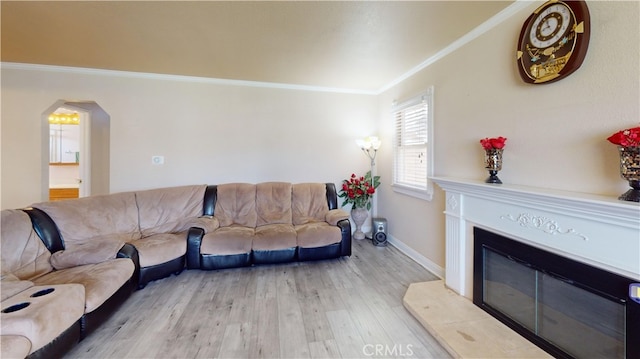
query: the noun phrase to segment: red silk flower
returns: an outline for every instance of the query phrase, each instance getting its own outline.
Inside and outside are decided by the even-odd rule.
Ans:
[[[493,138],[485,138],[480,140],[480,142],[482,146],[485,150],[492,149],[500,149],[504,148],[507,138],[500,136],[501,137]]]

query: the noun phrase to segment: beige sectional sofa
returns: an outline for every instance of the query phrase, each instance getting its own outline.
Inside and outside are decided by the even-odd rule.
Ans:
[[[94,322],[94,318],[104,316],[104,307],[111,311],[121,303],[132,292],[135,287],[131,279],[135,269],[135,263],[129,258],[117,258],[117,253],[99,262],[56,269],[52,263],[52,255],[34,229],[31,219],[23,210],[2,210],[1,276],[2,309],[0,331],[2,343],[0,357],[5,358],[23,357],[44,358],[57,357],[70,348],[86,334],[90,323]]]
[[[94,244],[100,246],[100,252],[119,244],[129,243],[134,246],[138,254],[140,265],[137,281],[141,287],[153,280],[180,272],[185,268],[186,236],[192,226],[208,226],[205,222],[211,219],[202,218],[204,197],[207,185],[192,185],[87,197],[74,200],[48,202],[33,204],[29,213],[41,217],[43,222],[51,220],[57,227],[68,251],[80,251],[83,257],[82,248]]]
[[[2,305],[0,339],[0,358],[44,358],[59,357],[103,323],[134,290],[143,288],[150,281],[179,273],[184,269],[218,269],[256,264],[333,258],[351,255],[351,229],[347,213],[339,209],[334,184],[297,184],[272,182],[257,184],[194,185],[129,192],[61,201],[37,203],[23,210],[3,210],[1,228]]]
[[[268,182],[256,184],[238,183],[210,186],[208,192],[209,207],[212,211],[206,214],[214,221],[211,227],[197,236],[191,236],[188,245],[187,268],[218,269],[263,264],[333,258],[351,255],[351,229],[348,219],[348,213],[338,208],[334,184],[310,183],[295,184],[279,182]]]

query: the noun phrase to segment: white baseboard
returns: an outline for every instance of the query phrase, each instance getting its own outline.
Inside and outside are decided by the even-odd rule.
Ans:
[[[401,241],[392,236],[388,236],[388,242],[403,253],[409,257],[441,279],[444,279],[445,275],[445,269],[436,264],[430,260]]]

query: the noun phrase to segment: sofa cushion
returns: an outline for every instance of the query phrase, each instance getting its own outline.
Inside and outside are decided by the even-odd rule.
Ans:
[[[129,242],[137,249],[139,255],[140,267],[147,267],[162,264],[185,255],[187,246],[187,232],[179,233],[163,233],[157,234]]]
[[[261,226],[269,224],[292,224],[291,196],[292,187],[290,183],[278,182],[268,182],[256,184],[256,205],[257,219],[256,226]]]
[[[85,313],[90,313],[101,305],[109,298],[132,277],[135,267],[132,260],[127,258],[118,258],[95,264],[90,264],[51,272],[41,277],[34,279],[35,285],[49,285],[74,283],[83,285],[85,290]]]
[[[326,185],[321,183],[302,183],[300,184],[294,184],[292,190],[292,200],[293,222],[294,225],[299,225],[314,222],[324,222],[328,209],[326,194]]]
[[[48,214],[56,224],[66,245],[79,245],[92,240],[99,240],[110,237],[114,234],[119,234],[130,240],[140,238],[138,219],[138,212],[134,192],[125,192],[107,195],[93,196],[69,200],[39,203],[32,206],[40,209]]]
[[[0,358],[14,359],[18,359],[25,358],[30,353],[31,349],[31,343],[29,339],[23,336],[19,335],[0,335]]]
[[[135,197],[139,212],[139,218],[141,234],[144,237],[160,233],[173,233],[188,230],[190,221],[202,215],[203,213],[203,202],[206,185],[191,185],[189,186],[183,186],[148,190],[135,192]]]
[[[83,286],[78,284],[35,286],[2,302],[1,327],[0,331],[2,335],[16,335],[28,338],[31,343],[30,353],[34,352],[51,342],[80,319],[84,313],[85,303],[85,291]],[[22,309],[7,313],[3,312],[10,307],[22,303],[30,304]],[[45,295],[34,296],[34,294],[43,290],[47,290]]]
[[[42,241],[35,232],[30,218],[26,213],[20,210],[10,209],[1,211],[0,238],[0,246],[2,250],[0,252],[0,270],[3,275],[10,273],[21,279],[29,279],[52,271],[53,269],[49,261],[51,254],[47,249]]]
[[[252,184],[238,183],[233,183],[229,184],[217,185],[217,197],[214,212],[215,216],[219,221],[220,227],[226,227],[235,224],[247,227],[255,228],[257,223],[256,202],[256,185]]]
[[[11,274],[3,274],[0,279],[0,301],[4,301],[4,300],[17,294],[35,285],[32,281],[22,280]]]
[[[295,227],[297,234],[297,242],[299,247],[306,248],[312,248],[321,247],[341,242],[341,231],[339,227],[330,225],[325,222],[313,222],[296,226]]]
[[[0,279],[0,301],[4,301],[4,300],[17,294],[35,285],[32,281],[22,280],[11,274],[3,274]]]
[[[261,226],[256,228],[252,246],[252,250],[276,250],[290,248],[295,248],[297,244],[296,238],[297,234],[293,226],[286,224],[272,224],[270,225]]]
[[[204,236],[201,243],[200,252],[203,255],[213,254],[218,255],[225,255],[246,254],[251,252],[252,244],[255,233],[254,228],[236,225],[232,225],[227,227],[221,227],[214,231]]]
[[[97,241],[80,245],[69,245],[63,250],[57,252],[52,255],[50,260],[53,267],[58,270],[72,267],[82,265],[99,263],[116,258],[118,252],[126,242],[117,238],[112,239]]]

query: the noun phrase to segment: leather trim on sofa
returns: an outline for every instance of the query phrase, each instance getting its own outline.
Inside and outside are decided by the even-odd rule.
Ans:
[[[187,269],[197,269],[201,268],[201,264],[200,247],[202,239],[205,233],[204,229],[196,227],[193,227],[189,229],[187,236],[187,251],[185,255]],[[203,216],[214,216],[215,205],[217,198],[217,185],[208,185],[205,191],[203,203]]]
[[[201,263],[202,269],[210,270],[231,268],[251,266],[250,253],[241,253],[243,254],[227,255],[201,255]]]
[[[213,216],[214,214],[215,205],[217,198],[217,185],[210,185],[206,187],[203,204],[203,216]]]
[[[186,265],[187,269],[197,269],[201,268],[200,248],[201,242],[205,232],[202,228],[193,227],[189,229],[187,237],[187,242]]]
[[[329,210],[336,209],[338,208],[337,194],[335,184],[331,183],[326,183],[326,194],[328,206]]]
[[[345,219],[338,222],[337,225],[341,228],[342,239],[340,243],[341,251],[340,249],[341,256],[351,256],[352,252],[352,246],[351,225],[349,219]]]
[[[27,213],[31,219],[33,224],[33,228],[43,242],[46,248],[52,253],[62,250],[64,250],[64,242],[57,226],[49,215],[45,212],[36,208],[27,208],[22,210]]]
[[[341,243],[335,243],[327,246],[311,248],[304,248],[302,247],[298,248],[298,261],[309,261],[327,259],[333,258],[337,258],[341,256]]]
[[[81,319],[67,329],[52,341],[47,344],[36,351],[27,356],[28,359],[38,359],[61,358],[81,340]]]
[[[140,268],[140,277],[138,285],[138,289],[144,288],[148,283],[152,281],[170,276],[172,274],[178,275],[184,270],[185,266],[185,258],[186,257],[182,256],[158,265],[157,265]]]
[[[128,281],[101,305],[96,309],[89,313],[87,313],[80,319],[81,329],[81,340],[85,338],[94,331],[112,315],[116,312],[117,308],[121,306],[136,289],[132,281]]]
[[[286,263],[291,262],[296,260],[297,254],[297,250],[298,249],[295,247],[283,249],[275,250],[251,250],[251,262],[255,264],[267,264]]]
[[[140,275],[140,268],[139,255],[136,249],[132,244],[126,243],[120,250],[117,254],[116,258],[128,258],[132,260],[135,267],[133,276],[129,280],[132,284],[134,288],[138,288]]]

